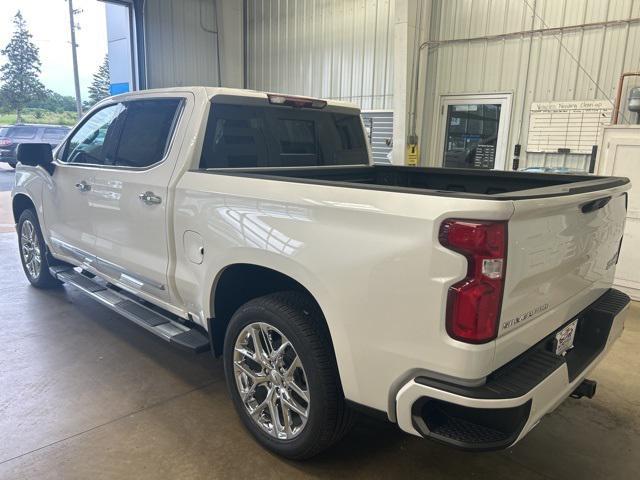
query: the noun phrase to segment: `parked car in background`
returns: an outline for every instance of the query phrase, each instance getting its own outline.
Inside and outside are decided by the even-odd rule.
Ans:
[[[8,163],[12,167],[16,166],[16,152],[18,144],[27,143],[49,143],[52,147],[56,147],[64,138],[69,131],[70,127],[58,125],[40,124],[16,124],[16,125],[0,128],[0,162]]]
[[[0,158],[0,162],[4,162],[5,160],[1,158],[3,155],[4,150],[3,146],[6,144],[8,145],[10,141],[7,137],[8,132],[10,126],[6,125],[1,125],[0,128]]]

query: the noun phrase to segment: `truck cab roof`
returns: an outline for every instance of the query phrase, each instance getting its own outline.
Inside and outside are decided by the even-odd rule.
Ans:
[[[187,86],[183,87],[178,87],[150,89],[125,93],[108,98],[112,100],[121,101],[129,100],[161,94],[182,93],[188,92],[196,96],[203,95],[210,101],[216,96],[228,96],[252,98],[263,99],[267,99],[269,95],[274,95],[288,97],[300,97],[312,100],[322,100],[326,101],[328,107],[336,107],[356,110],[360,110],[359,106],[352,102],[336,100],[331,100],[292,94],[285,94],[277,92],[266,92],[247,89],[230,88],[226,87],[192,86]]]

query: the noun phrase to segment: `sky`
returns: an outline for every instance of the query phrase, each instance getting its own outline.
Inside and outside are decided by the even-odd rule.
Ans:
[[[19,9],[22,13],[33,36],[32,41],[39,49],[42,73],[40,78],[45,87],[63,95],[74,96],[74,87],[69,25],[68,5],[66,0],[1,0],[3,14],[0,18],[0,48],[4,48],[10,40],[13,30],[13,17]],[[107,43],[105,3],[95,0],[73,0],[74,9],[83,11],[75,15],[76,24],[80,25],[80,30],[76,32],[76,37],[81,93],[83,100],[87,98],[87,89],[98,66],[102,63],[107,52]],[[6,61],[5,56],[0,56],[0,65]]]

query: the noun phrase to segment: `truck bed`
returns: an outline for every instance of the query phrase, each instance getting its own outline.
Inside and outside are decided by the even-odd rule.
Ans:
[[[515,172],[487,170],[428,168],[382,165],[368,166],[281,168],[221,169],[204,170],[209,173],[294,182],[419,194],[456,197],[481,198],[490,198],[496,200],[509,200],[558,196],[582,193],[609,188],[628,183],[629,179],[622,177],[601,177],[589,175],[570,175]]]

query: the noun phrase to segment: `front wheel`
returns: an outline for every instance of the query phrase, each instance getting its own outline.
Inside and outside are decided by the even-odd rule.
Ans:
[[[18,224],[18,232],[20,255],[23,268],[29,282],[37,288],[50,288],[58,286],[62,283],[50,274],[48,261],[46,253],[46,247],[35,211],[31,209],[26,209],[20,216]]]
[[[284,292],[268,295],[249,301],[234,314],[227,329],[223,353],[226,380],[235,407],[245,426],[262,445],[280,455],[294,459],[310,458],[325,449],[342,437],[352,424],[352,413],[345,404],[329,334],[318,307],[308,296],[295,292]]]

